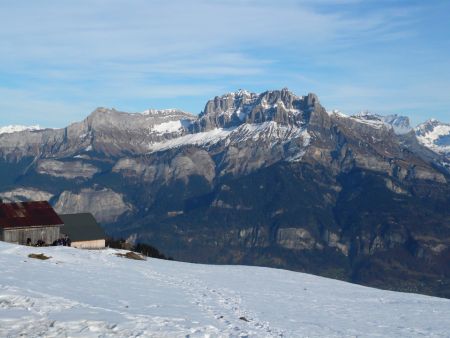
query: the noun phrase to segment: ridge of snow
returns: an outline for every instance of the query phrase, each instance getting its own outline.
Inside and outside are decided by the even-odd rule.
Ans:
[[[399,135],[407,134],[413,130],[409,123],[409,118],[404,116],[400,116],[396,114],[392,115],[385,115],[387,116],[378,115],[385,124],[392,126],[393,129],[396,134]]]
[[[185,112],[179,109],[173,108],[170,108],[166,109],[148,109],[140,113],[140,114],[145,115],[158,115],[165,114],[163,115],[170,114],[174,114],[176,115],[180,113],[185,113]]]
[[[400,135],[406,134],[414,129],[409,125],[409,119],[408,117],[395,114],[391,115],[383,115],[372,113],[367,111],[363,111],[353,115],[346,115],[336,109],[331,111],[327,111],[328,115],[351,119],[353,121],[367,125],[377,129],[382,129],[380,128],[386,127],[393,130],[395,134]]]
[[[26,131],[30,131],[41,130],[42,128],[38,125],[27,126],[21,125],[7,125],[9,126],[0,127],[0,134],[14,133],[17,132]]]
[[[169,133],[173,133],[181,131],[183,129],[183,125],[181,121],[179,120],[175,120],[177,121],[170,121],[161,123],[153,126],[151,130],[155,132],[160,134]]]
[[[151,144],[149,147],[150,152],[161,151],[187,145],[210,146],[228,138],[227,144],[231,142],[236,143],[243,142],[247,140],[258,141],[263,140],[267,140],[273,144],[290,140],[296,138],[301,137],[309,139],[309,135],[305,128],[299,128],[295,126],[283,125],[273,121],[267,121],[263,123],[255,124],[245,123],[237,127],[229,128],[217,128],[209,131],[186,135],[165,141]]]
[[[234,128],[226,129],[221,128],[217,128],[206,132],[202,132],[193,134],[189,134],[166,141],[151,144],[149,147],[151,152],[161,151],[186,145],[203,145],[214,144],[224,139],[231,133]]]
[[[237,92],[233,93],[234,95],[239,96],[251,96],[253,94],[244,89],[239,89]],[[252,93],[255,95],[257,95],[256,93]]]
[[[446,125],[450,125],[450,124],[444,123],[434,118],[431,118],[418,125],[415,129],[416,133],[425,133],[429,131],[431,129],[438,126]]]
[[[307,133],[305,129],[299,128],[294,126],[277,124],[279,123],[272,121],[267,121],[262,123],[256,124],[251,124],[247,123],[240,126],[233,131],[230,136],[234,141],[241,142],[250,139],[254,141],[267,140],[274,142],[283,141],[303,136]]]
[[[56,337],[187,337],[369,337],[448,337],[450,300],[420,295],[380,290],[298,272],[258,267],[193,264],[155,259],[136,261],[116,256],[124,251],[111,249],[99,250],[83,250],[67,247],[29,247],[0,242],[0,333],[2,337],[35,336]],[[42,253],[52,258],[45,261],[29,258],[30,253]]]
[[[243,89],[240,89],[234,92],[230,92],[225,94],[219,97],[224,98],[225,98],[229,96],[233,97],[238,96],[236,97],[251,96],[257,96],[260,94],[256,93],[252,93],[247,90]]]
[[[364,124],[369,125],[375,128],[380,129],[384,126],[386,126],[390,128],[392,128],[392,126],[386,123],[382,120],[378,114],[373,114],[367,111],[363,111],[358,113],[351,116],[352,119],[359,121],[359,122]]]
[[[331,116],[334,115],[339,116],[337,117],[349,118],[350,116],[343,113],[339,110],[338,109],[334,109],[330,111],[327,111],[327,114]]]
[[[333,110],[332,112],[328,112],[328,113],[331,117],[332,115],[345,119],[349,119],[355,122],[369,126],[375,129],[380,129],[384,127],[392,128],[392,126],[388,125],[379,119],[375,119],[370,118],[371,116],[372,115],[367,115],[364,113],[360,113],[352,115],[348,115],[344,114],[339,111]]]

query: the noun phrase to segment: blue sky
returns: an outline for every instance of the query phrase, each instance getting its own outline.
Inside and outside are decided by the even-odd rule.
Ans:
[[[49,127],[61,127],[84,118],[98,106],[114,107],[119,110],[135,112],[151,108],[178,108],[198,114],[209,98],[242,88],[256,92],[287,87],[297,94],[316,93],[325,107],[349,113],[368,110],[379,113],[397,113],[409,115],[414,125],[432,117],[450,123],[450,1],[326,0],[284,1],[228,0],[120,1],[114,0],[34,1],[0,0],[0,125],[17,124],[38,124]]]

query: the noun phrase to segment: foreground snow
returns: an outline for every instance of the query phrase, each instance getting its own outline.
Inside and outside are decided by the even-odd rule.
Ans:
[[[448,337],[450,330],[450,300],[417,295],[382,291],[309,275],[281,270],[241,266],[209,266],[150,259],[146,261],[135,261],[116,256],[117,250],[83,251],[65,247],[43,248],[30,248],[0,242],[0,333],[0,337],[19,336],[122,337],[152,336],[161,337],[247,336],[268,337],[278,336],[295,337],[380,337],[412,337],[416,336]],[[42,253],[53,257],[45,261],[28,258],[28,253]]]

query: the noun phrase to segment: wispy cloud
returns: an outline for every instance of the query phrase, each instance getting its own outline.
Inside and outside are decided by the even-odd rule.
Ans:
[[[434,32],[424,12],[434,10],[421,2],[412,3],[347,0],[294,1],[236,0],[151,1],[83,0],[75,2],[49,0],[22,2],[4,0],[0,4],[0,87],[14,92],[0,103],[0,124],[12,122],[11,111],[20,119],[39,117],[54,124],[80,119],[95,105],[112,105],[131,110],[145,109],[148,105],[167,105],[170,98],[181,108],[199,112],[208,96],[243,87],[256,91],[287,86],[300,91],[316,91],[334,106],[344,102],[354,102],[347,107],[356,108],[365,99],[370,104],[396,87],[405,86],[405,74],[417,74],[423,83],[449,74],[449,64],[441,54],[449,49],[440,49],[438,54],[425,47],[434,41],[426,38]],[[421,59],[431,63],[430,74],[420,73]],[[406,103],[408,95],[401,91],[397,99]],[[448,89],[448,81],[441,79],[440,84]],[[440,99],[436,109],[448,101]],[[68,114],[60,115],[66,109]]]

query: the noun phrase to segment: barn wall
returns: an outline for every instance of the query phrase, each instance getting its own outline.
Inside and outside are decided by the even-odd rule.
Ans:
[[[73,247],[81,249],[98,249],[105,248],[105,239],[100,239],[102,240],[81,241],[73,242],[71,243],[71,247]]]
[[[10,229],[4,229],[3,234],[3,241],[8,242],[15,243],[25,245],[27,244],[27,238],[30,238],[32,244],[36,244],[38,240],[43,240],[47,244],[51,244],[60,237],[60,228],[61,227],[57,226],[45,227],[20,228]]]

